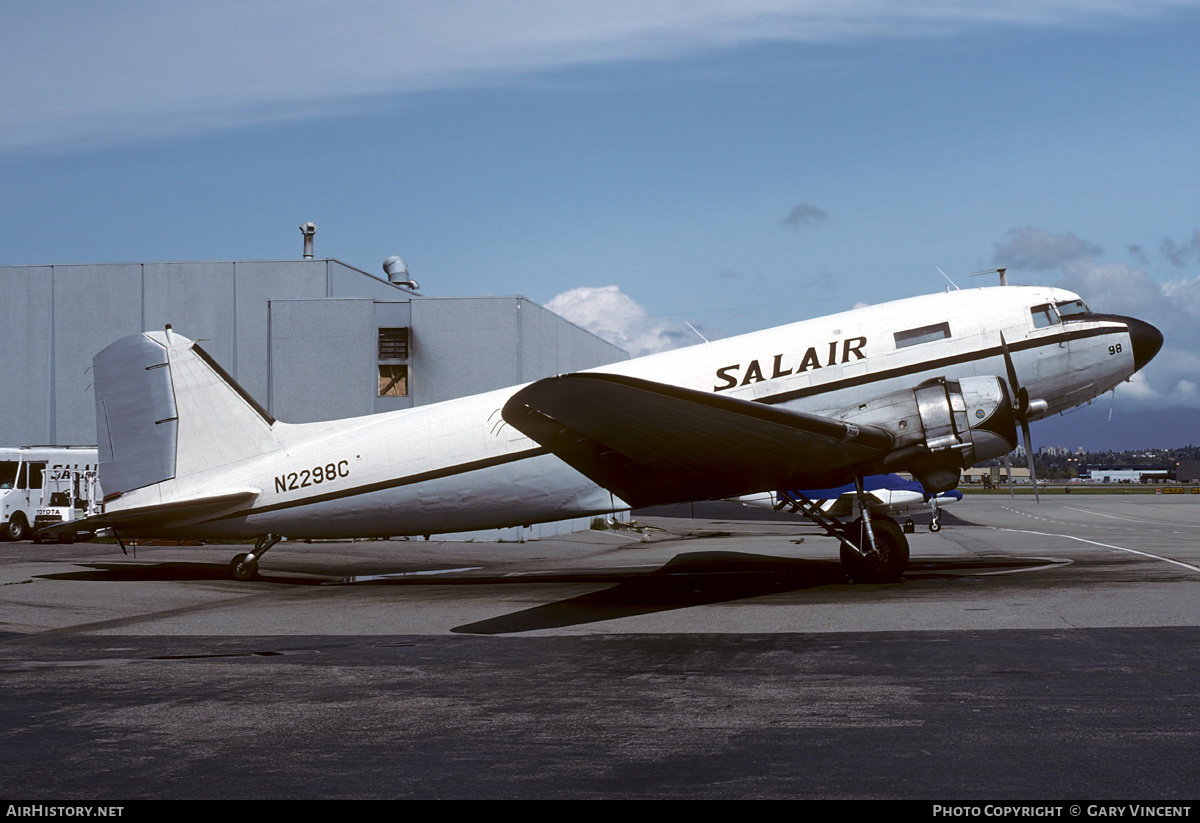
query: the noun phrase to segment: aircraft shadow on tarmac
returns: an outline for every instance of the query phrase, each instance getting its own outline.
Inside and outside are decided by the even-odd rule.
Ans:
[[[336,578],[314,575],[262,575],[260,582],[305,586],[342,585],[400,586],[559,585],[566,583],[611,584],[604,589],[450,629],[459,634],[505,634],[557,628],[798,591],[832,585],[849,585],[843,569],[837,559],[798,559],[729,551],[681,553],[661,567],[650,571],[623,569],[516,575],[479,572],[434,577],[388,573]],[[100,582],[175,581],[228,581],[230,572],[225,564],[168,562],[149,564],[88,563],[89,570],[42,575],[45,579]],[[907,581],[961,578],[1044,567],[1056,563],[1043,558],[995,556],[915,559],[904,574]]]
[[[72,581],[111,582],[148,582],[227,581],[231,579],[228,564],[180,562],[142,563],[77,563],[90,570],[36,575],[42,579]],[[328,578],[301,576],[277,576],[261,574],[258,582],[318,586],[329,582]]]
[[[610,588],[453,628],[451,632],[467,634],[505,634],[571,626],[692,607],[786,593],[831,585],[849,585],[848,579],[838,560],[793,559],[733,552],[700,552],[679,555],[662,567],[651,572],[625,578]],[[906,580],[954,578],[1047,566],[1048,560],[1036,558],[978,557],[967,559],[934,559],[912,563],[904,575]]]

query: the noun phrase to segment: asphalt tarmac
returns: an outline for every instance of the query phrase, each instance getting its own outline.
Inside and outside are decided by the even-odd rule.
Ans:
[[[728,519],[740,509],[704,510],[707,519],[638,517],[644,528],[519,543],[397,541],[281,543],[265,555],[259,582],[229,580],[228,561],[241,547],[140,547],[128,557],[112,544],[0,543],[0,798],[107,802],[151,798],[906,798],[954,800],[1189,800],[1200,796],[1200,495],[1043,497],[970,497],[946,511],[941,532],[911,534],[912,563],[902,583],[855,585],[842,576],[835,543],[798,520],[748,522]]]

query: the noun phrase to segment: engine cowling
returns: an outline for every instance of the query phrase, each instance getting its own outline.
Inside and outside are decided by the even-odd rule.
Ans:
[[[930,494],[956,488],[962,469],[981,461],[1009,454],[1017,445],[1017,422],[1009,392],[1003,379],[994,376],[964,378],[954,381],[936,377],[917,386],[872,399],[833,414],[835,418],[862,425],[872,425],[887,429],[894,435],[896,446],[883,460],[885,471],[904,470],[914,475]]]

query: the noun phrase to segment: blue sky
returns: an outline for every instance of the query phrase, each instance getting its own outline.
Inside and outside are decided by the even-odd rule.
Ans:
[[[715,338],[945,287],[938,266],[963,286],[983,284],[967,273],[1006,264],[1015,282],[1060,284],[1080,291],[1095,309],[1136,313],[1167,333],[1167,346],[1141,379],[1117,392],[1117,411],[1200,409],[1200,105],[1200,4],[1189,2],[981,2],[498,3],[91,3],[50,1],[9,5],[0,42],[0,264],[297,257],[303,220],[317,222],[316,250],[377,274],[386,255],[401,254],[426,295],[522,294],[545,304],[570,291],[578,323],[625,323],[629,345],[648,349],[690,339],[684,320]]]

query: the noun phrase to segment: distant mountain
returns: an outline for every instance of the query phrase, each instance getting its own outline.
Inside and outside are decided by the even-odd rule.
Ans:
[[[1109,405],[1102,397],[1091,405],[1065,415],[1056,416],[1032,424],[1031,431],[1035,451],[1041,446],[1065,446],[1072,450],[1081,446],[1090,451],[1121,451],[1148,448],[1176,448],[1200,443],[1200,409],[1184,408],[1145,410],[1116,407],[1109,422]]]

